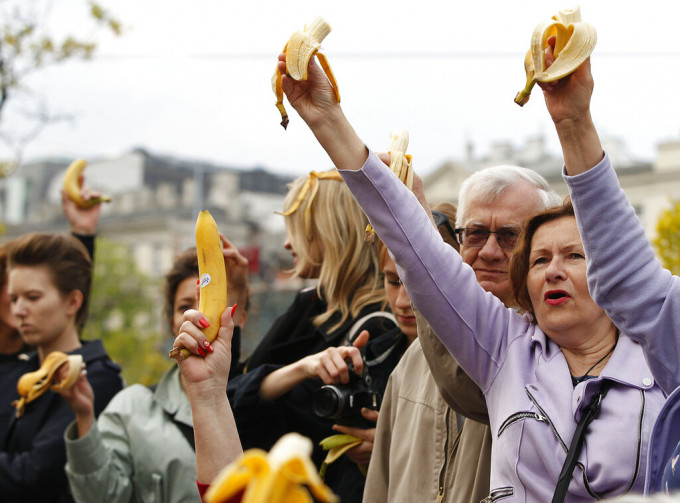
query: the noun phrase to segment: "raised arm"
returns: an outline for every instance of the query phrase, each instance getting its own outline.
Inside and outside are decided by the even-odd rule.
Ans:
[[[174,343],[174,347],[188,348],[193,355],[178,362],[184,387],[191,404],[195,440],[197,479],[201,484],[210,484],[216,475],[227,465],[236,459],[242,452],[241,445],[232,411],[227,398],[226,390],[231,362],[231,337],[233,329],[232,308],[227,308],[222,315],[218,335],[212,344],[208,343],[200,328],[200,320],[205,319],[198,310],[186,310],[180,332]]]
[[[598,164],[603,159],[603,150],[590,113],[590,103],[594,85],[589,58],[573,73],[557,82],[538,84],[543,88],[546,105],[556,128],[562,148],[566,170],[569,175],[575,175],[584,172]],[[551,45],[546,50],[546,65],[550,65],[554,59],[552,52],[556,37],[551,37],[548,41]]]

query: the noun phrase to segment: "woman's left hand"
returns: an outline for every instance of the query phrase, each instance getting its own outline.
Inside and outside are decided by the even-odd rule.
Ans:
[[[371,457],[374,443],[376,428],[366,428],[368,429],[339,425],[334,425],[333,430],[346,434],[352,435],[363,440],[362,443],[350,449],[345,453],[351,461],[359,465],[364,466],[368,465]],[[371,421],[377,422],[378,416],[378,411],[364,408],[361,412],[364,417]]]

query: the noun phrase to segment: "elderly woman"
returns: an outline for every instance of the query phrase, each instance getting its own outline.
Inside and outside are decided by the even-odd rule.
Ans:
[[[586,284],[585,256],[574,218],[567,207],[560,213],[532,221],[515,260],[515,278],[525,274],[522,301],[531,314],[524,316],[508,308],[478,285],[474,273],[451,248],[442,243],[416,198],[363,143],[346,119],[322,70],[312,63],[307,82],[297,82],[284,75],[283,86],[291,104],[306,121],[339,170],[380,237],[392,252],[409,296],[461,366],[485,393],[493,436],[490,500],[549,502],[557,487],[570,450],[576,466],[572,475],[566,468],[560,486],[569,501],[585,501],[642,490],[646,464],[644,456],[653,423],[666,397],[651,375],[640,346],[619,330],[590,297]],[[495,218],[463,230],[463,239],[509,239],[508,229],[496,228]],[[579,454],[578,442],[571,441],[585,431],[585,443]],[[285,75],[285,56],[279,56],[279,68]],[[596,417],[589,428],[581,420]]]
[[[676,465],[680,457],[680,340],[680,279],[661,267],[646,237],[639,220],[619,184],[609,157],[605,156],[590,114],[590,100],[594,85],[588,61],[568,79],[545,88],[545,101],[561,140],[565,161],[565,177],[575,208],[579,227],[588,256],[588,283],[593,296],[620,328],[641,343],[655,378],[663,390],[670,395],[655,427],[649,446],[646,492],[680,491],[680,468]],[[566,98],[572,103],[570,112],[561,105]],[[545,59],[552,61],[551,47]]]

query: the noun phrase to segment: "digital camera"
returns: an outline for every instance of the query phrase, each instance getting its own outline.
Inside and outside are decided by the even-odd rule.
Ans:
[[[369,428],[375,427],[375,423],[364,418],[361,412],[362,407],[378,410],[381,402],[382,394],[371,386],[373,381],[364,362],[362,375],[355,374],[352,363],[348,362],[349,373],[350,377],[348,384],[330,385],[325,385],[316,390],[313,394],[312,399],[313,410],[318,416],[331,419],[335,419],[337,424],[354,427]]]

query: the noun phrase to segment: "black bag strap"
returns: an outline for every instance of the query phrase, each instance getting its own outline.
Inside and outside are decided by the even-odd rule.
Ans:
[[[189,443],[195,452],[195,446],[194,429],[186,424],[175,419],[174,415],[169,414],[168,412],[164,410],[165,415],[168,416],[175,425],[180,431]],[[157,383],[147,386],[154,393],[157,387]]]
[[[572,474],[574,470],[584,443],[587,428],[591,422],[595,419],[599,412],[601,403],[612,385],[612,381],[606,380],[601,386],[599,391],[595,394],[588,405],[584,408],[583,413],[574,433],[568,452],[559,477],[553,497],[552,503],[563,503],[570,483]]]

